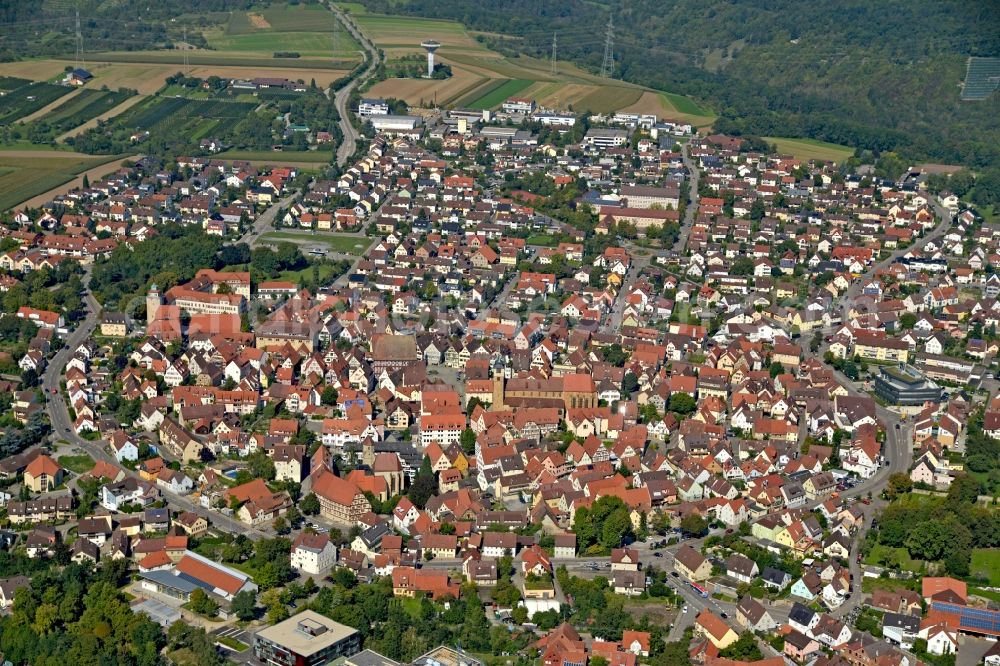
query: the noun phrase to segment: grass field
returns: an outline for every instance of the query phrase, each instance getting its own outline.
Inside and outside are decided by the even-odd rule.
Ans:
[[[328,251],[346,254],[359,255],[371,245],[371,239],[353,236],[334,235],[329,233],[303,234],[276,231],[266,233],[261,237],[261,241],[280,242],[285,241],[294,242],[301,246],[326,246]]]
[[[499,81],[499,85],[494,88],[469,104],[470,107],[480,109],[491,109],[499,106],[508,98],[516,95],[533,84],[532,80],[519,79],[503,80]]]
[[[95,464],[93,458],[85,453],[78,455],[68,455],[58,457],[57,461],[60,466],[73,472],[78,474],[82,474],[91,471]]]
[[[989,581],[989,586],[993,587],[1000,586],[1000,549],[974,549],[972,555],[970,571],[974,575],[982,576]]]
[[[620,109],[636,102],[643,93],[642,89],[610,86],[605,86],[596,89],[579,100],[573,108],[583,111],[590,111],[596,113],[608,113]]]
[[[0,169],[5,170],[0,176],[0,211],[11,209],[26,201],[72,180],[79,174],[91,168],[110,161],[107,156],[94,157],[68,151],[42,150],[25,151],[15,150],[1,150],[0,155]]]
[[[773,143],[777,146],[778,152],[790,154],[794,157],[805,160],[813,159],[840,162],[853,155],[854,151],[849,147],[820,141],[812,139],[794,139],[775,137],[764,137],[766,141]]]

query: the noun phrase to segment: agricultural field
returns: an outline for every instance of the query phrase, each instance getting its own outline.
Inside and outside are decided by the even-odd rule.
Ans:
[[[453,77],[446,79],[438,80],[416,79],[389,79],[377,83],[367,91],[366,95],[381,97],[392,97],[404,100],[411,105],[418,105],[422,102],[427,103],[436,99],[438,104],[443,105],[451,104],[454,99],[466,94],[489,80],[464,70],[453,70]]]
[[[655,114],[661,118],[688,123],[700,127],[710,125],[715,118],[711,111],[700,106],[689,98],[672,94],[653,91],[644,91],[640,97],[633,103],[620,109],[624,112],[646,114]]]
[[[92,119],[113,109],[133,95],[129,92],[116,92],[94,89],[82,89],[64,102],[36,120],[47,124],[55,131],[61,133],[77,127]]]
[[[6,124],[28,116],[47,106],[59,98],[71,92],[73,89],[67,86],[58,85],[36,81],[28,81],[21,85],[8,90],[4,96],[0,98],[0,124]]]
[[[497,80],[493,86],[479,97],[467,104],[470,108],[485,109],[492,109],[498,107],[508,98],[517,95],[524,90],[532,85],[533,81],[521,79],[513,79],[511,80]]]
[[[0,150],[0,210],[11,209],[26,201],[60,186],[72,180],[89,169],[105,164],[109,161],[108,157],[95,157],[67,151],[43,150]]]
[[[805,160],[812,159],[840,162],[852,156],[854,152],[850,147],[820,141],[812,139],[792,139],[776,137],[764,137],[766,141],[776,145],[778,152],[789,154],[796,158]]]

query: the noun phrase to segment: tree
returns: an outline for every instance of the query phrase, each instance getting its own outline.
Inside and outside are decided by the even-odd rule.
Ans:
[[[705,534],[708,529],[708,522],[703,518],[697,514],[693,513],[688,513],[681,521],[679,526],[683,535],[690,537],[699,537]]]
[[[668,411],[685,416],[694,412],[697,407],[697,402],[693,397],[686,393],[678,393],[671,394],[668,404]]]
[[[262,450],[256,450],[246,458],[248,472],[254,478],[259,478],[268,481],[273,481],[276,475],[274,461]]]
[[[752,632],[744,632],[737,641],[726,648],[720,651],[719,656],[740,661],[747,661],[751,662],[758,661],[763,659],[763,655],[755,637]]]
[[[905,473],[894,473],[889,478],[886,493],[890,500],[902,494],[909,493],[912,489],[913,485],[909,475]]]
[[[188,604],[190,609],[195,613],[209,617],[215,616],[218,611],[219,607],[218,603],[213,599],[201,588],[197,588],[191,593]]]
[[[638,379],[635,374],[630,371],[625,373],[623,383],[623,393],[627,396],[635,392],[639,387]]]
[[[245,590],[236,594],[231,601],[231,608],[234,614],[242,621],[249,621],[255,618],[256,614],[256,597],[253,591]],[[313,579],[306,579],[311,581]]]
[[[475,431],[470,428],[466,428],[461,435],[460,441],[464,454],[473,454],[475,451],[476,439],[477,439]]]
[[[338,397],[339,397],[337,389],[333,386],[327,386],[322,390],[321,399],[322,404],[332,406],[337,404]]]
[[[428,500],[437,493],[437,483],[432,472],[431,474],[419,474],[408,490],[407,495],[414,505],[421,509],[425,507]]]

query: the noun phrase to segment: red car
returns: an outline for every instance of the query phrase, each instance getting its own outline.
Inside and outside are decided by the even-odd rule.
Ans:
[[[52,394],[56,394],[58,393],[58,389],[54,388],[50,390]]]
[[[871,500],[867,498],[863,498],[861,501],[862,503],[866,505],[870,505],[871,504]]]

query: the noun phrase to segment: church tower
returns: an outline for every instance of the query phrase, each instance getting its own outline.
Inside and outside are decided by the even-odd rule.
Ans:
[[[162,296],[157,284],[152,284],[146,297],[146,313],[147,325],[151,325],[156,320],[156,316],[159,308],[162,303]]]

